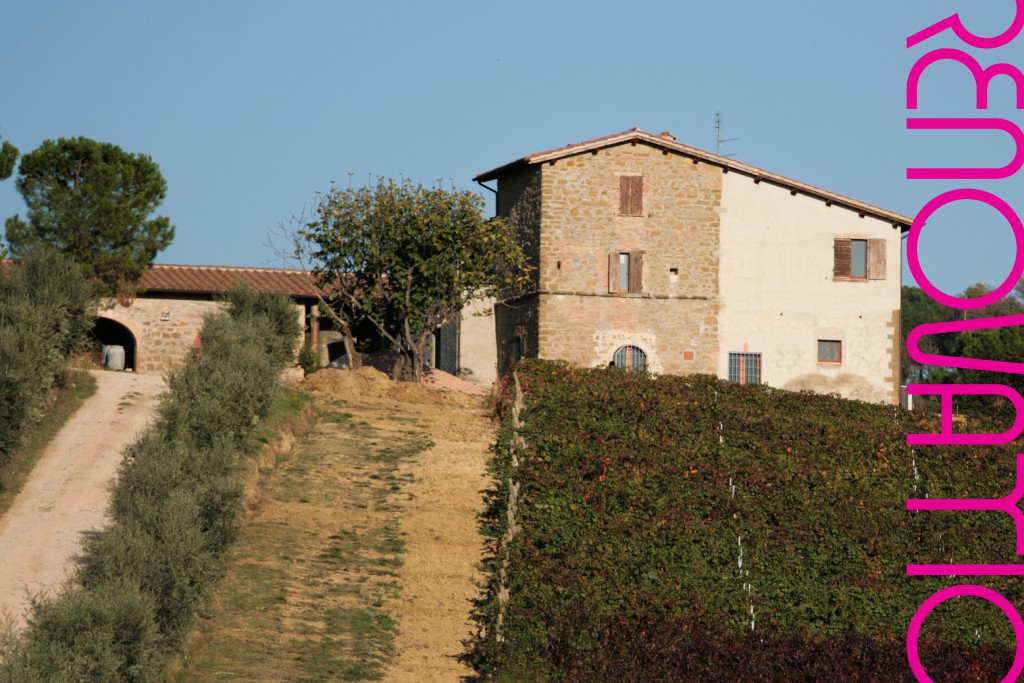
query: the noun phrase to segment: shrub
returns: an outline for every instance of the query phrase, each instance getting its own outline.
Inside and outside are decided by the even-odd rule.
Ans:
[[[68,358],[80,350],[93,323],[93,314],[97,300],[94,292],[78,267],[53,251],[37,250],[6,272],[0,271],[0,467],[19,445],[27,428],[40,414],[40,409],[54,381],[62,375]]]
[[[321,361],[319,352],[313,349],[306,343],[301,350],[298,357],[298,363],[302,368],[305,376],[312,374],[321,368]]]
[[[267,414],[271,406],[272,390],[276,385],[279,366],[273,363],[263,346],[256,342],[265,332],[253,317],[234,320],[222,314],[207,318],[200,336],[201,343],[184,367],[168,374],[169,395],[161,406],[161,429],[170,437],[200,448],[211,446],[218,438],[224,438],[238,446],[243,446],[254,425]]]
[[[905,511],[907,497],[1000,499],[1016,479],[1014,447],[909,449],[904,435],[940,431],[935,417],[843,399],[724,382],[709,376],[649,377],[607,369],[580,369],[554,363],[525,360],[517,371],[525,396],[524,448],[517,446],[510,422],[511,386],[503,388],[501,413],[505,415],[493,466],[500,487],[491,495],[484,526],[495,544],[487,593],[476,613],[483,631],[466,658],[481,672],[502,680],[723,680],[909,680],[903,645],[908,621],[922,601],[947,583],[947,577],[907,577],[905,563],[996,562],[1012,557],[1012,524],[1003,514]],[[1014,636],[1001,611],[982,600],[946,602],[930,616],[922,633],[922,657],[928,667],[968,681],[979,672],[1006,672],[1014,650]],[[518,490],[517,535],[499,557],[497,541],[508,529],[506,502],[512,478]],[[986,581],[1015,605],[1024,600],[1024,583],[1014,577],[996,577]],[[504,588],[508,597],[499,640],[496,627]]]
[[[251,444],[253,428],[271,410],[277,374],[296,335],[294,311],[277,297],[246,293],[229,313],[208,317],[201,333],[201,346],[192,353],[184,367],[168,376],[169,393],[164,399],[157,424],[125,451],[112,501],[114,525],[88,539],[75,587],[35,605],[26,636],[0,651],[0,682],[158,681],[167,654],[180,645],[209,586],[222,572],[222,553],[234,536],[243,488],[233,477],[240,449]],[[46,316],[34,318],[30,309],[15,304],[5,309],[9,318],[19,317],[26,326],[45,326]],[[0,327],[0,360],[6,348],[43,353],[53,349],[30,348]],[[24,382],[19,395],[27,394],[37,375],[4,374],[0,367],[0,382]],[[4,405],[7,395],[0,395],[0,411],[18,409],[19,405]],[[8,283],[0,279],[0,298]]]
[[[11,278],[16,287],[27,293],[34,304],[47,309],[47,320],[61,358],[68,358],[82,351],[88,343],[90,333],[94,325],[98,299],[95,287],[85,276],[80,266],[74,263],[57,251],[49,248],[38,247],[18,263],[18,267],[12,271]]]
[[[180,443],[166,440],[154,431],[146,435],[126,451],[112,498],[111,508],[115,521],[122,523],[136,523],[145,528],[155,528],[154,516],[163,514],[163,504],[175,490],[193,491],[199,508],[200,529],[204,535],[206,548],[220,552],[233,540],[236,529],[236,518],[241,507],[244,487],[230,475],[236,470],[236,452],[229,443],[219,439],[210,447],[190,448]]]
[[[264,332],[250,341],[260,341],[265,345],[266,353],[275,367],[282,368],[290,364],[294,359],[298,337],[302,331],[296,306],[289,296],[283,293],[266,294],[254,292],[240,283],[229,291],[226,298],[230,305],[229,315],[237,321],[251,321]]]
[[[118,581],[99,585],[90,590],[72,590],[35,602],[26,637],[9,656],[9,665],[0,668],[0,680],[21,683],[43,682],[118,681],[143,683],[160,680],[162,664],[158,649],[159,636],[155,622],[152,600],[132,582]]]
[[[166,647],[176,647],[187,632],[194,612],[200,605],[205,591],[221,571],[217,556],[211,550],[203,533],[199,502],[193,492],[175,489],[165,499],[152,501],[150,509],[143,519],[120,522],[87,542],[80,579],[83,586],[88,588],[119,580],[129,580],[137,583],[142,591],[153,598],[156,622]]]

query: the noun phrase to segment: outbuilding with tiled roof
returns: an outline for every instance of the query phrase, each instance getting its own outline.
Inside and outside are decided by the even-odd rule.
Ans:
[[[157,264],[150,266],[141,277],[139,293],[135,297],[105,300],[99,311],[94,334],[100,344],[122,346],[125,350],[125,368],[140,372],[164,372],[178,365],[196,344],[205,317],[224,309],[223,295],[238,283],[255,291],[286,293],[294,301],[296,316],[304,326],[306,342],[319,346],[319,326],[314,313],[317,303],[317,290],[309,273],[295,269],[253,268]],[[296,349],[303,343],[303,338],[296,338]]]

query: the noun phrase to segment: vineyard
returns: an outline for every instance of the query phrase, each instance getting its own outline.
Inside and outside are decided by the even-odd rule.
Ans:
[[[980,583],[1000,591],[1012,604],[1022,604],[1024,589],[1019,578],[906,577],[905,564],[1015,562],[1015,532],[1010,516],[996,512],[907,512],[906,498],[995,498],[1007,495],[1015,484],[1013,447],[907,447],[906,432],[938,432],[935,416],[824,396],[727,383],[708,376],[652,377],[611,368],[581,369],[550,362],[526,361],[502,389],[503,425],[493,467],[499,486],[490,496],[484,531],[491,537],[490,582],[476,613],[482,630],[466,658],[482,673],[498,680],[913,681],[904,651],[908,624],[921,602],[938,590],[957,583]],[[1009,670],[1015,648],[1011,626],[996,606],[976,598],[963,598],[941,604],[925,622],[920,651],[926,669],[953,681],[998,680]]]

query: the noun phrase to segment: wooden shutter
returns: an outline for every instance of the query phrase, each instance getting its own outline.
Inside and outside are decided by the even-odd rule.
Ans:
[[[867,272],[869,280],[882,280],[886,279],[886,241],[883,239],[872,239],[868,241],[867,266]]]
[[[620,290],[618,289],[619,277],[619,252],[610,252],[608,258],[608,293],[616,293]]]
[[[620,176],[620,206],[619,213],[624,215],[639,216],[643,214],[643,176]]]
[[[629,252],[628,293],[638,293],[642,292],[642,274],[643,258],[644,252]]]
[[[852,273],[852,245],[850,239],[834,239],[834,277],[850,277]]]

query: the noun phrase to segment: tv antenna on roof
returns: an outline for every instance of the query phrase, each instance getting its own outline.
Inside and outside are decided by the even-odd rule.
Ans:
[[[722,154],[721,152],[721,148],[724,143],[735,141],[741,138],[733,138],[723,139],[721,135],[722,117],[721,112],[715,112],[716,151],[716,155],[728,157],[732,157],[736,153]]]

